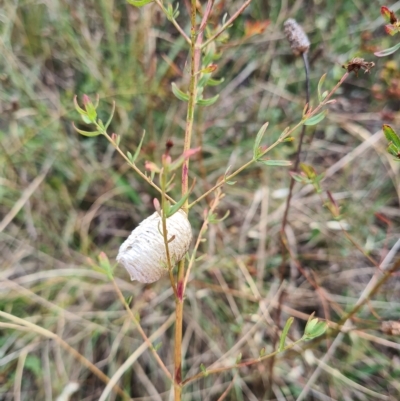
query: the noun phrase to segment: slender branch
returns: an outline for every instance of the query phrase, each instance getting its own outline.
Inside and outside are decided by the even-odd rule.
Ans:
[[[254,359],[249,360],[231,365],[213,369],[207,370],[207,369],[203,372],[201,372],[193,376],[188,378],[182,382],[182,387],[191,382],[210,375],[211,374],[215,374],[230,370],[250,366],[259,363],[268,359],[282,352],[284,352],[294,347],[304,340],[303,337],[298,340],[290,344],[281,350],[278,349],[270,354]]]
[[[192,266],[193,266],[196,259],[196,254],[201,242],[202,242],[202,238],[204,234],[207,230],[209,224],[209,220],[212,215],[217,207],[220,201],[223,197],[224,196],[222,193],[218,193],[216,197],[212,203],[210,209],[207,214],[199,233],[197,238],[196,243],[189,262],[184,281],[184,289],[185,291],[186,287],[189,277]]]
[[[174,401],[181,401],[182,393],[182,388],[181,384],[182,378],[182,348],[183,314],[183,285],[185,270],[185,258],[178,263],[177,282],[177,289],[178,295],[176,299],[176,314],[175,333],[174,356]],[[189,97],[186,121],[186,125],[184,141],[184,152],[190,149],[191,140],[193,128],[194,116],[197,88],[197,71],[198,67],[196,61],[196,0],[191,0],[191,10],[190,14],[191,22],[190,60],[191,58],[190,71]],[[182,190],[182,196],[186,195],[188,191],[189,159],[187,157],[182,166],[182,176],[181,180]],[[182,208],[188,215],[188,201],[186,200]]]
[[[250,4],[252,0],[247,0],[233,15],[221,28],[218,32],[213,35],[201,45],[202,49],[217,38],[235,21],[240,15]]]
[[[226,397],[232,388],[236,379],[238,375],[236,372],[230,383],[226,389],[223,393],[218,399],[217,401],[223,401]]]
[[[167,17],[173,24],[179,32],[184,38],[186,42],[190,45],[191,44],[191,40],[180,26],[175,19],[176,18],[169,19],[167,10],[161,2],[160,0],[154,0],[155,2],[161,9]]]
[[[162,210],[161,214],[163,230],[162,230],[165,249],[166,251],[167,265],[171,287],[172,287],[176,299],[178,296],[175,281],[173,273],[173,267],[171,261],[170,253],[169,248],[169,243],[167,227],[167,220],[166,213],[167,209],[166,198],[166,192],[167,180],[166,173],[163,167],[160,174],[161,187],[162,191],[161,198],[161,210]]]
[[[293,192],[295,181],[293,177],[291,177],[290,182],[289,192],[286,203],[284,214],[282,221],[281,230],[281,237],[284,236],[284,233],[287,222],[287,219],[290,207],[290,204]],[[302,56],[304,64],[305,73],[306,79],[305,78],[306,100],[306,106],[308,109],[310,102],[310,91],[309,68],[308,57],[307,53],[303,53]],[[300,162],[302,146],[305,134],[306,128],[303,124],[301,132],[293,170],[293,171],[297,173]],[[281,281],[284,274],[284,257],[283,259],[281,269]],[[283,253],[285,248],[282,248]]]
[[[292,128],[286,131],[286,133],[280,137],[277,141],[266,149],[262,153],[259,157],[263,156],[292,134],[309,118],[315,115],[320,111],[322,107],[326,105],[334,93],[341,85],[345,81],[349,74],[350,73],[346,72],[335,86],[322,102],[313,110],[307,113],[306,118],[304,118]],[[238,174],[257,161],[253,158],[234,172],[216,184],[210,189],[204,193],[189,205],[189,209],[193,207],[196,204],[218,188],[224,185],[225,181],[228,181],[233,178]]]
[[[123,295],[114,278],[115,277],[110,277],[115,290],[121,302],[124,306],[132,320],[136,326],[143,339],[146,343],[160,367],[164,372],[168,379],[172,382],[173,380],[172,376],[159,356],[153,346],[153,345],[147,336],[136,317],[134,315],[131,309],[127,303]]]
[[[184,143],[184,152],[190,149],[193,130],[195,108],[197,96],[197,81],[201,55],[201,46],[204,30],[211,12],[214,0],[208,0],[204,14],[199,29],[196,35],[196,16],[197,12],[196,5],[196,0],[191,0],[191,31],[190,54],[191,63],[190,66],[190,72],[189,95]],[[185,265],[185,259],[179,261],[177,277],[177,289],[178,295],[176,299],[176,316],[175,337],[174,360],[175,371],[174,378],[174,397],[175,401],[181,401],[182,393],[182,341],[184,293]],[[189,158],[187,158],[182,165],[182,196],[185,196],[189,190],[188,186],[189,170]],[[188,215],[189,208],[187,198],[182,208]]]
[[[132,163],[119,147],[115,141],[111,138],[105,130],[96,123],[95,124],[97,128],[107,139],[114,147],[127,163],[129,166],[133,168],[135,172],[147,182],[155,189],[161,194],[162,194],[162,189],[159,187],[148,177],[137,167],[135,163]],[[165,196],[173,203],[176,203],[176,201],[166,194]]]

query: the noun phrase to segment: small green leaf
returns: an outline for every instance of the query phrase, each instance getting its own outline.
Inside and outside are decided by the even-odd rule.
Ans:
[[[318,322],[313,328],[313,330],[307,331],[305,333],[305,337],[308,339],[312,339],[320,336],[324,334],[326,331],[328,327],[327,323],[323,322]]]
[[[399,149],[392,143],[390,143],[387,149],[387,150],[391,155],[397,157],[395,158],[399,157]]]
[[[391,127],[391,126],[384,124],[382,127],[383,131],[385,136],[388,141],[393,143],[398,150],[400,151],[400,139],[398,135],[396,133]]]
[[[87,112],[79,106],[77,99],[77,95],[75,95],[73,100],[75,107],[76,111],[80,114],[83,115],[87,115]]]
[[[127,0],[129,4],[130,4],[136,7],[142,7],[152,2],[154,0]]]
[[[314,314],[313,312],[310,316],[306,326],[303,338],[308,339],[312,339],[320,336],[325,333],[328,327],[327,323],[322,321],[319,321],[318,318],[313,318]]]
[[[230,210],[228,210],[222,218],[218,219],[217,218],[216,214],[211,214],[208,218],[208,220],[210,224],[214,224],[219,223],[225,220],[230,214]]]
[[[324,111],[304,121],[304,125],[309,126],[315,125],[322,121],[325,117],[327,114],[327,110]]]
[[[200,369],[202,373],[203,373],[205,377],[208,376],[208,373],[206,368],[202,362],[200,365]]]
[[[170,207],[166,215],[168,219],[169,216],[170,217],[179,210],[188,198],[189,194],[189,192],[187,192],[177,203],[171,206]]]
[[[176,97],[180,100],[184,101],[188,101],[189,99],[189,95],[180,90],[174,82],[171,84],[172,90],[172,91]]]
[[[72,124],[74,129],[79,133],[84,136],[89,137],[94,137],[100,135],[101,133],[97,131],[91,132],[86,131],[78,129],[74,124]]]
[[[106,129],[108,128],[111,122],[114,115],[115,109],[115,105],[116,107],[115,101],[113,101],[113,104],[111,113],[109,118],[106,123],[104,127]]]
[[[284,141],[281,142],[293,142],[295,138],[293,137],[289,137],[291,136],[288,137],[282,140]]]
[[[292,162],[291,161],[281,160],[270,160],[258,159],[257,162],[261,163],[268,166],[291,166],[292,164]]]
[[[310,165],[304,163],[300,163],[300,169],[304,172],[307,177],[308,178],[312,180],[317,176],[315,169]]]
[[[260,155],[260,145],[263,137],[268,127],[269,123],[270,122],[266,122],[260,129],[257,134],[256,137],[253,148],[253,156],[254,160],[257,160]]]
[[[235,185],[237,181],[226,181],[224,182],[228,185],[232,185],[231,186]]]
[[[145,131],[143,131],[142,137],[136,150],[131,161],[132,163],[136,163],[135,162],[139,155],[143,142],[145,135]]]
[[[292,318],[291,316],[287,321],[282,332],[280,339],[279,347],[279,351],[281,351],[285,348],[285,344],[286,338],[288,334],[290,328],[294,320],[293,316]]]
[[[196,103],[201,106],[209,106],[213,104],[218,100],[219,96],[219,94],[218,94],[213,97],[208,99],[198,99]]]
[[[87,117],[90,121],[90,122],[94,123],[96,121],[97,115],[96,109],[94,107],[92,103],[88,103],[86,106],[87,114],[88,112]],[[84,117],[86,116],[81,116]]]
[[[236,359],[236,362],[234,363],[239,364],[241,362],[242,358],[242,353],[239,353]]]
[[[300,183],[304,183],[304,184],[308,183],[309,180],[304,176],[300,174],[294,172],[290,172],[291,177],[296,181]]]
[[[162,342],[160,342],[158,343],[153,346],[153,350],[156,352],[161,348],[162,344]]]
[[[259,357],[261,358],[265,356],[266,354],[266,350],[264,346],[263,349],[262,347],[259,353]]]
[[[322,102],[323,99],[322,94],[322,86],[326,78],[327,74],[323,74],[319,81],[318,86],[318,96],[319,102]]]
[[[87,124],[91,124],[92,122],[92,120],[87,116],[89,115],[81,115],[82,120]]]
[[[394,46],[390,48],[377,52],[374,53],[375,56],[380,57],[384,57],[392,54],[397,51],[400,47],[400,43],[399,43]]]
[[[167,14],[166,12],[167,19],[171,21],[173,18],[173,8],[171,4],[168,4],[167,9]]]
[[[127,157],[129,160],[129,161],[133,163],[133,156],[131,152],[127,151]]]
[[[215,86],[219,85],[223,82],[224,82],[225,79],[224,78],[216,79],[211,78],[209,79],[208,80],[206,84],[208,86]]]

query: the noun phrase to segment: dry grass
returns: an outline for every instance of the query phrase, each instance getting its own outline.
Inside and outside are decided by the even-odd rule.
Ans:
[[[164,17],[150,4],[139,11],[123,2],[58,0],[54,1],[6,1],[0,13],[0,142],[1,146],[0,209],[0,400],[56,400],[68,383],[77,382],[80,387],[70,400],[98,401],[107,386],[100,373],[116,381],[119,389],[134,400],[170,400],[171,384],[157,365],[106,276],[94,270],[91,263],[102,250],[114,261],[119,246],[139,221],[153,212],[152,199],[158,194],[135,175],[106,141],[80,137],[71,129],[71,122],[79,120],[72,103],[73,94],[100,94],[100,113],[107,113],[113,99],[118,104],[111,129],[122,136],[121,147],[133,152],[145,128],[147,135],[139,163],[160,158],[166,139],[173,138],[176,155],[182,150],[186,109],[170,92],[170,83],[187,84],[185,43]],[[228,219],[209,227],[199,255],[206,255],[194,265],[186,293],[183,346],[184,378],[197,374],[201,363],[210,368],[234,363],[240,351],[245,359],[258,357],[261,347],[270,353],[288,316],[296,317],[289,336],[293,340],[301,336],[310,313],[331,322],[332,329],[357,302],[371,280],[379,277],[379,269],[398,261],[400,224],[399,197],[399,167],[386,152],[380,128],[383,121],[398,124],[398,104],[386,92],[394,80],[387,79],[387,60],[379,60],[371,76],[350,77],[340,91],[327,119],[315,127],[308,128],[303,158],[325,176],[322,186],[339,202],[352,242],[338,226],[311,187],[296,184],[286,232],[291,255],[290,268],[282,284],[277,275],[281,261],[279,234],[289,180],[287,168],[256,166],[238,175],[236,185],[223,187],[226,195],[219,205],[218,217],[230,211]],[[299,121],[304,104],[302,65],[293,57],[282,33],[282,23],[289,15],[302,22],[311,39],[311,78],[313,102],[319,77],[328,71],[325,87],[330,89],[342,75],[341,64],[356,55],[372,60],[368,47],[389,44],[377,21],[380,3],[321,1],[271,2],[255,1],[230,30],[232,37],[222,49],[217,76],[226,78],[223,84],[209,91],[210,96],[220,89],[220,99],[213,107],[200,109],[197,116],[194,144],[202,142],[203,159],[192,162],[191,178],[197,178],[193,198],[202,195],[230,166],[239,167],[251,158],[255,134],[265,121],[271,122],[265,139],[270,145],[285,127]],[[310,387],[306,400],[396,400],[400,392],[399,338],[380,332],[381,321],[399,319],[399,276],[395,274],[347,324],[343,333],[305,343],[269,362],[191,382],[184,390],[184,400],[296,400],[309,383]],[[167,278],[147,287],[131,281],[122,268],[116,268],[116,281],[124,296],[132,298],[132,310],[157,349],[169,372],[173,371],[173,317],[175,305]],[[272,20],[265,33],[243,39],[244,21]],[[271,159],[294,159],[295,145],[285,143],[272,152]],[[191,218],[195,233],[200,229],[206,200],[193,207]],[[237,9],[241,3],[235,0],[221,6],[220,17]],[[185,3],[181,2],[179,22],[187,29]],[[383,100],[372,94],[372,84],[378,85]],[[111,390],[107,400],[123,399]],[[367,31],[374,36],[365,40]]]

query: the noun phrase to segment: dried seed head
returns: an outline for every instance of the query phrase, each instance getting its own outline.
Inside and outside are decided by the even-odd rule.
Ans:
[[[162,219],[156,211],[155,213],[141,222],[132,232],[120,248],[116,259],[124,266],[131,276],[131,280],[136,280],[143,283],[151,283],[157,281],[167,270],[167,259],[162,227]],[[186,213],[180,210],[167,219],[168,246],[172,267],[182,259],[188,250],[192,239],[192,235],[191,226],[187,218]]]
[[[362,58],[358,57],[354,58],[349,62],[341,66],[349,72],[354,72],[357,77],[360,69],[364,69],[364,73],[370,73],[370,70],[375,66],[375,62],[367,62]]]
[[[310,45],[309,39],[300,25],[293,19],[287,19],[284,24],[284,33],[288,40],[292,50],[295,55],[298,56],[304,53],[308,52]]]

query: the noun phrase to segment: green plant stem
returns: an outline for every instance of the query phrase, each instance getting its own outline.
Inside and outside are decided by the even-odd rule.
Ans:
[[[250,4],[252,0],[247,0],[232,16],[220,29],[218,32],[213,35],[201,45],[202,49],[212,42],[217,38],[235,21],[241,14]]]
[[[166,200],[166,193],[167,179],[166,174],[163,168],[160,174],[161,187],[162,191],[161,198],[161,206],[162,212],[161,214],[163,230],[163,236],[164,244],[166,252],[167,264],[170,282],[176,299],[179,297],[177,291],[174,277],[169,248],[169,243],[167,227],[167,219],[166,214],[168,206]]]
[[[176,313],[175,333],[174,356],[174,401],[181,401],[182,391],[181,380],[182,382],[182,346],[183,324],[183,307],[184,303],[183,296],[183,288],[185,272],[185,258],[178,263],[177,282]],[[190,52],[190,72],[189,95],[184,142],[184,152],[190,149],[193,127],[197,88],[197,76],[196,72],[198,67],[196,61],[196,0],[191,0],[191,29]],[[189,157],[183,163],[182,168],[181,189],[182,197],[186,195],[188,191],[189,167]],[[188,215],[188,201],[186,198],[182,208]]]
[[[191,21],[190,61],[190,71],[189,94],[184,143],[184,153],[190,149],[193,130],[194,118],[197,95],[197,80],[201,54],[201,46],[203,35],[214,1],[215,0],[208,0],[198,32],[196,34],[196,0],[191,0],[191,13],[190,17]],[[174,401],[181,401],[182,393],[182,343],[184,290],[185,268],[185,258],[178,263],[177,282],[177,288],[178,296],[176,299],[176,318],[175,333],[174,356],[174,366],[175,370],[174,377]],[[182,191],[182,197],[186,196],[189,190],[188,182],[189,178],[189,157],[183,162],[181,183]],[[188,199],[186,199],[182,207],[183,211],[188,214],[189,210]]]
[[[281,226],[281,237],[283,237],[285,229],[287,222],[288,215],[290,208],[290,204],[293,192],[295,181],[293,177],[291,177],[290,182],[289,193],[287,198],[285,210]],[[306,100],[306,106],[308,109],[310,102],[310,93],[309,70],[309,66],[307,53],[303,53],[302,56],[304,64],[305,73],[306,79],[305,78]],[[297,149],[293,171],[297,172],[299,167],[301,155],[302,147],[304,139],[306,128],[303,124],[299,140],[298,149]],[[284,259],[282,257],[281,274],[281,282],[284,275],[285,266]],[[282,248],[282,252],[285,252],[283,246]]]
[[[208,228],[209,222],[210,217],[212,216],[220,201],[224,195],[218,192],[216,197],[212,203],[205,219],[198,235],[195,246],[188,264],[188,266],[185,277],[183,291],[185,291],[186,287],[189,277],[191,269],[194,264],[196,260],[196,254],[202,240],[203,235],[204,235]]]
[[[323,101],[313,110],[307,114],[306,118],[304,118],[292,128],[286,131],[286,133],[279,138],[275,143],[270,146],[260,154],[259,159],[263,156],[292,134],[298,128],[309,118],[315,115],[320,111],[322,107],[326,105],[334,93],[341,85],[345,81],[349,74],[347,71]],[[218,188],[224,185],[225,181],[229,181],[242,171],[250,166],[257,161],[253,158],[234,172],[219,182],[199,197],[189,205],[189,209],[193,207],[196,204]]]
[[[230,370],[250,366],[259,363],[272,357],[282,352],[284,352],[294,347],[304,340],[303,337],[298,340],[287,346],[281,350],[278,349],[270,354],[257,358],[227,366],[222,367],[208,370],[206,368],[205,372],[201,372],[193,376],[186,379],[182,382],[182,387],[189,383],[199,379],[210,375],[211,374],[215,374]]]
[[[141,177],[162,195],[163,190],[159,187],[147,176],[133,163],[128,158],[114,141],[108,134],[104,129],[102,129],[97,123],[95,124],[97,128],[107,139],[114,147],[132,169]],[[173,203],[177,202],[165,193],[166,198]]]
[[[189,45],[191,44],[191,40],[190,39],[174,18],[170,19],[170,20],[172,23],[183,37]],[[157,4],[167,17],[168,19],[168,12],[160,0],[154,0],[156,4]]]

